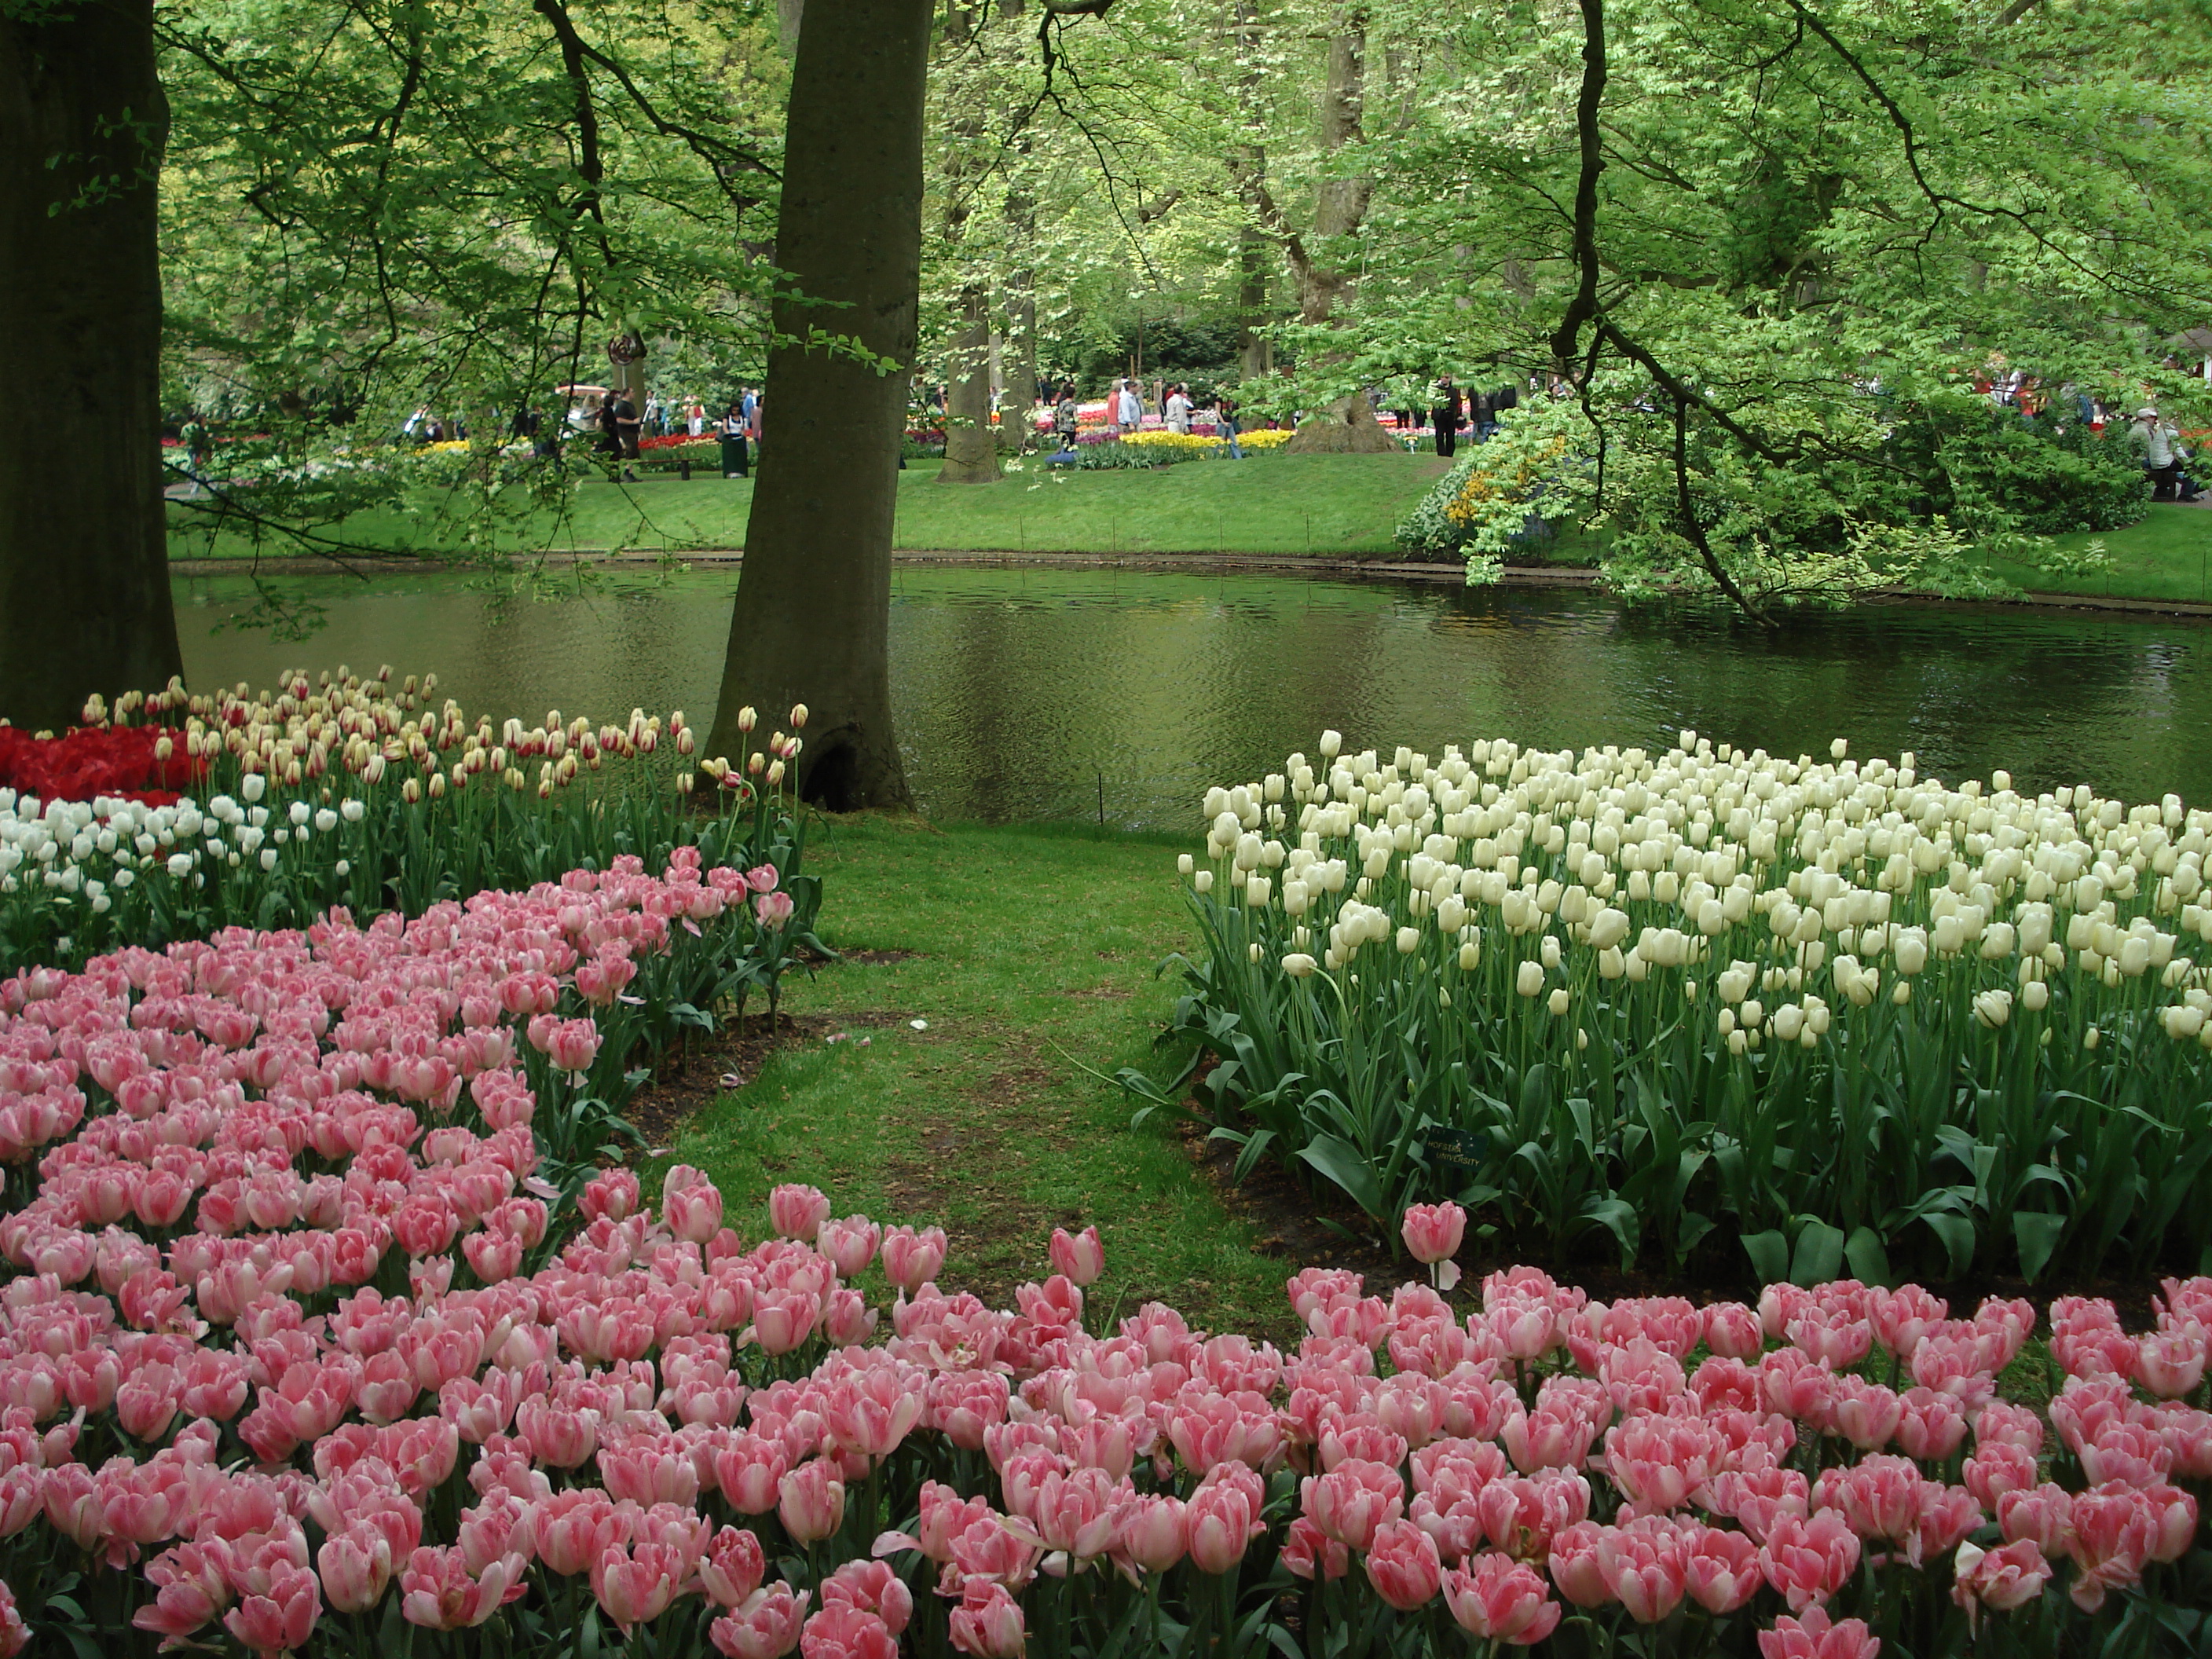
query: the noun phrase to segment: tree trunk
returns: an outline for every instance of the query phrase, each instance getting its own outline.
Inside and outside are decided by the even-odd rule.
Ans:
[[[18,429],[0,455],[0,715],[33,730],[74,724],[88,694],[160,689],[182,671],[169,584],[160,450],[161,298],[156,185],[168,114],[155,64],[152,0],[88,0],[74,7],[0,10],[0,332],[20,404]]]
[[[1332,155],[1349,144],[1364,143],[1365,7],[1356,4],[1346,7],[1337,33],[1330,38],[1327,76],[1321,110],[1321,145],[1325,155]],[[1364,222],[1371,192],[1371,179],[1355,176],[1323,179],[1317,187],[1313,234],[1316,240],[1352,235]],[[1311,325],[1328,322],[1339,299],[1351,285],[1351,272],[1325,266],[1306,256],[1302,244],[1291,249],[1303,321]]]
[[[1247,225],[1239,230],[1238,353],[1240,378],[1253,380],[1268,373],[1273,368],[1271,343],[1260,331],[1267,320],[1268,290],[1266,239],[1255,229]]]
[[[963,285],[959,298],[960,321],[947,360],[948,389],[945,459],[938,477],[939,483],[963,484],[996,483],[1001,477],[995,433],[991,424],[991,333],[988,287],[979,279]]]
[[[889,373],[798,343],[777,344],[769,358],[769,463],[754,495],[720,702],[708,750],[741,762],[746,742],[736,724],[741,706],[757,706],[766,726],[781,722],[792,702],[805,702],[811,712],[798,775],[802,797],[835,811],[908,805],[910,799],[892,728],[887,640],[893,521],[906,391],[916,347],[922,187],[923,99],[933,8],[924,0],[847,0],[805,9],[794,64],[778,233],[779,263],[800,293],[834,309],[777,299],[773,322],[778,340],[796,342],[811,331],[848,335],[896,367]]]

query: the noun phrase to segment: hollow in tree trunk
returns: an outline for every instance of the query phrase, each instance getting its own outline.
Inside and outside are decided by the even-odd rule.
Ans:
[[[811,708],[798,783],[803,798],[836,811],[907,805],[909,799],[891,722],[887,641],[893,519],[907,385],[915,356],[920,261],[924,85],[932,9],[924,0],[848,0],[805,9],[794,63],[777,242],[779,265],[801,296],[829,306],[779,297],[768,371],[769,460],[755,490],[718,711],[707,751],[741,762],[746,740],[737,730],[740,708],[757,706],[765,726],[779,723],[794,702]],[[808,333],[848,336],[893,366],[889,373],[804,341]]]
[[[160,443],[161,291],[157,263],[156,181],[167,130],[167,109],[155,66],[152,0],[86,0],[75,7],[0,9],[0,330],[17,397],[16,431],[0,453],[0,716],[32,729],[72,725],[89,694],[158,689],[182,671],[167,570]]]

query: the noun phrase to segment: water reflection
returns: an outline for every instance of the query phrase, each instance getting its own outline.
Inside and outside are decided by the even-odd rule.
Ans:
[[[2005,766],[2023,787],[2083,781],[2136,799],[2212,799],[2212,758],[2202,739],[2212,709],[2212,634],[2185,622],[1894,605],[1802,621],[1771,635],[1710,617],[1625,611],[1589,593],[1121,572],[901,567],[896,580],[891,632],[894,697],[911,781],[931,812],[999,821],[1093,815],[1103,780],[1107,817],[1121,824],[1183,825],[1207,782],[1256,777],[1332,725],[1354,741],[1425,747],[1495,733],[1549,747],[1668,743],[1681,726],[1782,754],[1814,753],[1844,734],[1861,755],[1916,750],[1924,773],[1958,778]],[[238,579],[191,579],[177,583],[187,671],[196,682],[269,681],[285,665],[434,667],[445,690],[471,709],[538,718],[549,708],[618,718],[635,704],[708,717],[715,694],[735,575],[712,572],[657,583],[624,576],[592,598],[554,604],[497,598],[457,577],[288,582],[328,608],[329,627],[302,645],[212,629],[252,597]]]

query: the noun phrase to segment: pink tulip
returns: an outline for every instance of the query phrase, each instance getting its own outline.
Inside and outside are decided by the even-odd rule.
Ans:
[[[380,1601],[396,1569],[392,1542],[374,1527],[357,1523],[328,1537],[316,1556],[323,1598],[336,1613],[364,1613]]]
[[[884,1234],[880,1226],[866,1217],[858,1215],[841,1220],[826,1219],[819,1231],[816,1247],[832,1261],[840,1278],[850,1279],[862,1272],[874,1257]]]
[[[1440,1589],[1442,1567],[1436,1544],[1426,1533],[1410,1521],[1393,1520],[1377,1528],[1364,1563],[1370,1583],[1385,1602],[1401,1612],[1413,1612],[1433,1599]]]
[[[780,1583],[754,1592],[739,1607],[713,1623],[708,1634],[714,1647],[729,1659],[781,1659],[799,1645],[809,1593],[801,1591],[795,1596],[788,1585]]]
[[[653,1541],[639,1541],[625,1548],[621,1543],[608,1546],[592,1566],[590,1580],[594,1596],[605,1613],[627,1635],[638,1625],[650,1622],[665,1612],[683,1588],[692,1565],[684,1551],[676,1546]]]
[[[1344,1544],[1328,1537],[1310,1520],[1300,1516],[1291,1520],[1279,1558],[1283,1565],[1295,1576],[1311,1581],[1336,1581],[1347,1576],[1351,1557]]]
[[[483,1623],[506,1602],[518,1598],[526,1591],[526,1561],[514,1556],[493,1564],[479,1577],[470,1575],[459,1549],[416,1549],[401,1576],[402,1611],[408,1622],[434,1630],[447,1631],[474,1627]]]
[[[814,1242],[830,1213],[830,1204],[827,1196],[813,1187],[789,1182],[773,1188],[769,1200],[771,1225],[779,1236],[811,1244]]]
[[[1917,1386],[1902,1395],[1899,1423],[1894,1437],[1897,1443],[1911,1457],[1929,1462],[1942,1462],[1954,1455],[1965,1439],[1967,1424],[1966,1409],[1960,1399]],[[1921,1351],[1925,1352],[1929,1345],[1923,1341]]]
[[[1909,1458],[1875,1455],[1854,1466],[1822,1470],[1813,1498],[1818,1510],[1837,1510],[1861,1539],[1901,1542],[1912,1534],[1918,1521],[1923,1479]]]
[[[1474,1638],[1528,1647],[1547,1638],[1559,1625],[1565,1609],[1549,1598],[1545,1583],[1533,1567],[1501,1554],[1486,1553],[1474,1557],[1467,1570],[1453,1569],[1443,1574],[1442,1586],[1445,1601],[1455,1620]]]
[[[879,1560],[856,1560],[844,1564],[823,1581],[819,1592],[823,1611],[846,1607],[878,1618],[894,1638],[902,1633],[911,1618],[915,1606],[911,1590],[888,1565]]]
[[[948,1243],[943,1229],[933,1226],[918,1233],[913,1228],[902,1226],[888,1229],[881,1243],[881,1261],[886,1277],[893,1286],[907,1296],[914,1296],[943,1268]]]
[[[1448,1263],[1462,1247],[1468,1213],[1456,1203],[1449,1201],[1434,1205],[1410,1205],[1401,1218],[1401,1237],[1413,1258],[1431,1267]],[[1437,1277],[1438,1288],[1449,1290],[1457,1280],[1456,1273],[1448,1278]]]
[[[1875,1659],[1881,1646],[1880,1639],[1870,1635],[1866,1623],[1856,1619],[1832,1623],[1824,1607],[1815,1605],[1798,1609],[1798,1618],[1779,1617],[1772,1629],[1759,1632],[1758,1639],[1762,1659]]]
[[[1261,1516],[1262,1499],[1239,1482],[1209,1474],[1186,1504],[1189,1557],[1200,1571],[1216,1575],[1232,1571],[1240,1563],[1251,1540],[1266,1530]],[[1243,1468],[1243,1464],[1223,1465],[1224,1470]]]
[[[723,1202],[720,1192],[706,1176],[689,1165],[672,1165],[664,1179],[661,1206],[663,1218],[677,1238],[703,1245],[714,1237],[722,1226]]]
[[[761,925],[766,927],[779,928],[787,922],[794,911],[794,901],[789,893],[781,890],[758,894],[754,900],[754,908]]]
[[[1758,1546],[1747,1534],[1707,1527],[1697,1529],[1689,1539],[1685,1579],[1689,1596],[1714,1615],[1732,1612],[1747,1601],[1765,1583],[1758,1565]]]
[[[1404,1513],[1405,1484],[1394,1468],[1353,1457],[1320,1476],[1305,1478],[1301,1486],[1301,1510],[1325,1534],[1362,1553],[1371,1548],[1377,1532],[1383,1523],[1398,1520]]]
[[[13,1594],[4,1582],[0,1582],[0,1659],[14,1659],[28,1644],[30,1632],[19,1613]]]
[[[590,1571],[604,1553],[627,1535],[625,1526],[605,1492],[595,1488],[580,1488],[551,1494],[539,1501],[535,1526],[537,1557],[550,1571],[565,1577],[574,1577]]]
[[[1025,1631],[1021,1607],[1003,1585],[988,1580],[971,1579],[963,1587],[961,1603],[950,1613],[951,1638],[954,1648],[977,1659],[1020,1659],[1025,1647]]]
[[[1049,1257],[1054,1271],[1080,1288],[1094,1284],[1103,1272],[1103,1249],[1096,1226],[1090,1226],[1080,1234],[1071,1237],[1064,1229],[1055,1228],[1050,1239]]]
[[[1759,1564],[1762,1575],[1783,1596],[1793,1612],[1800,1613],[1834,1594],[1858,1567],[1861,1543],[1841,1514],[1825,1510],[1806,1520],[1786,1515],[1776,1519],[1760,1551]]]
[[[2033,1540],[2023,1539],[1986,1552],[1970,1543],[1962,1542],[1958,1547],[1951,1598],[1967,1612],[1971,1628],[1982,1608],[2010,1612],[2040,1595],[2053,1571]]]
[[[808,1545],[832,1536],[842,1524],[846,1491],[833,1462],[819,1458],[803,1462],[783,1477],[780,1484],[777,1513],[793,1541]]]
[[[1674,1524],[1660,1517],[1650,1518],[1603,1529],[1599,1534],[1595,1545],[1597,1569],[1613,1595],[1638,1623],[1656,1623],[1667,1618],[1680,1603],[1687,1589],[1688,1541]]]
[[[780,1499],[781,1482],[790,1468],[788,1455],[780,1442],[747,1431],[732,1434],[712,1453],[711,1468],[717,1487],[741,1515],[762,1515],[775,1508]]]
[[[707,1599],[718,1607],[732,1610],[742,1605],[758,1589],[765,1571],[764,1554],[755,1534],[726,1525],[718,1532],[699,1565],[701,1584]]]
[[[315,1574],[299,1567],[279,1568],[270,1581],[265,1593],[248,1595],[223,1616],[225,1627],[252,1653],[262,1656],[295,1650],[307,1644],[322,1609],[319,1588]]]

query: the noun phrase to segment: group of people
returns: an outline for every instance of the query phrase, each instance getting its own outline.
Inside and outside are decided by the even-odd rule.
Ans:
[[[2129,428],[2128,440],[2136,450],[2152,487],[2154,501],[2191,502],[2202,496],[2201,484],[2185,470],[2191,453],[2181,443],[2179,429],[2154,406],[2141,407]]]
[[[1115,380],[1106,398],[1108,436],[1111,441],[1141,429],[1148,409],[1139,381],[1129,376]],[[1060,447],[1048,460],[1051,464],[1071,465],[1077,456],[1077,439],[1080,423],[1080,401],[1076,384],[1072,379],[1060,383],[1053,408],[1053,426]],[[1169,431],[1188,434],[1200,406],[1191,395],[1188,383],[1164,384],[1159,406],[1163,426]],[[1226,442],[1231,459],[1243,459],[1243,453],[1238,443],[1237,404],[1224,393],[1211,402],[1215,435]]]
[[[1458,432],[1465,425],[1476,442],[1486,442],[1496,431],[1503,411],[1519,406],[1520,388],[1511,381],[1488,392],[1459,388],[1449,373],[1441,375],[1432,388],[1430,414],[1437,455],[1448,458],[1455,455]],[[1402,430],[1409,411],[1397,410],[1398,422]]]

